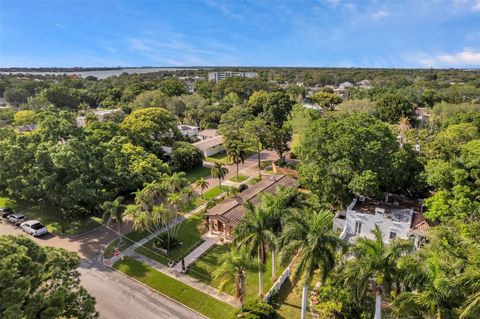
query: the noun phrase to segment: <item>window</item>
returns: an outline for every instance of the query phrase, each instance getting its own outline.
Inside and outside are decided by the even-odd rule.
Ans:
[[[362,223],[357,221],[356,223],[355,221],[355,234],[360,234],[362,230]]]
[[[389,239],[392,240],[396,238],[397,237],[397,233],[395,232],[390,232]]]

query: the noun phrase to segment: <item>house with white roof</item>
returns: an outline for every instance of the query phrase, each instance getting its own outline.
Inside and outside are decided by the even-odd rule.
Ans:
[[[182,135],[186,137],[195,137],[198,133],[199,128],[197,126],[183,125],[177,125],[177,127]]]
[[[345,211],[337,213],[334,219],[333,230],[341,233],[340,237],[345,240],[353,242],[360,237],[373,238],[373,231],[377,225],[382,233],[383,241],[387,243],[396,238],[409,239],[414,242],[416,247],[422,246],[426,240],[426,235],[430,227],[423,215],[423,201],[410,199],[398,195],[386,194],[384,200],[380,201],[360,196],[355,198]]]
[[[205,158],[216,154],[225,151],[225,148],[223,144],[223,136],[219,136],[213,137],[208,139],[202,140],[192,144],[193,145],[200,149],[203,153]]]

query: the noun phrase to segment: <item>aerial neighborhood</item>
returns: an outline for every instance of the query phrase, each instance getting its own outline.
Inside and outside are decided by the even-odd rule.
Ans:
[[[0,319],[480,319],[480,4],[479,0],[445,1],[269,1],[104,1],[0,0]]]

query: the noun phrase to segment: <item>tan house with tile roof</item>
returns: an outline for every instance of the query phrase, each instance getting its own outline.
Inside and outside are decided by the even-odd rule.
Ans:
[[[284,175],[276,175],[265,178],[233,198],[228,198],[207,211],[206,215],[208,219],[209,231],[214,234],[221,235],[230,240],[234,227],[244,218],[244,208],[243,204],[248,201],[255,205],[259,204],[261,200],[261,196],[263,192],[271,193],[275,193],[279,187],[288,187],[297,185],[297,181],[291,177]]]

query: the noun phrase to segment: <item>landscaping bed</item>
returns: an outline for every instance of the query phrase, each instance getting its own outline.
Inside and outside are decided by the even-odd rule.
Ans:
[[[151,240],[144,245],[136,249],[137,252],[161,263],[167,265],[170,261],[177,262],[181,261],[182,253],[186,255],[204,241],[201,236],[204,232],[204,214],[196,214],[181,222],[181,224],[177,234],[177,240],[183,244],[170,250],[169,255],[165,254],[159,249],[155,248],[155,239]]]
[[[230,245],[216,245],[202,256],[192,265],[188,267],[187,275],[188,275],[213,287],[218,289],[219,285],[219,281],[212,278],[213,271],[219,266],[219,260],[221,256],[230,250]],[[249,298],[258,296],[258,271],[255,266],[247,271],[247,291],[246,296]],[[263,276],[263,281],[264,295],[271,288],[274,282],[271,279],[271,255],[268,254]],[[233,296],[235,295],[234,286],[230,284],[225,286],[224,291],[225,292]],[[277,277],[279,277],[285,268],[277,262]]]
[[[130,258],[125,258],[114,265],[114,268],[154,289],[163,294],[212,319],[217,319],[232,318],[238,309],[228,304],[222,302],[206,294],[156,270],[140,262]]]

